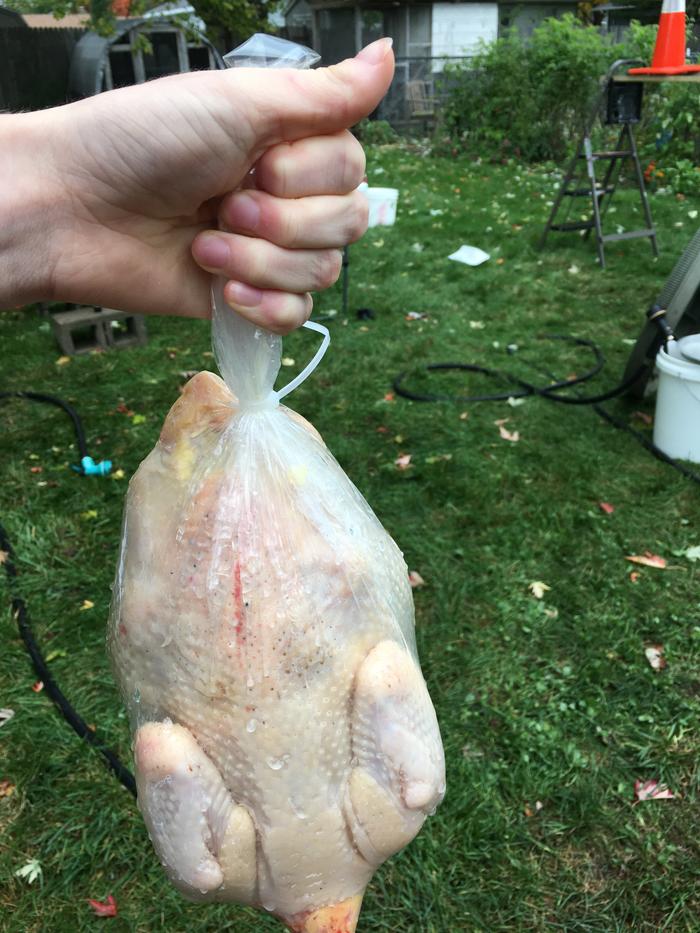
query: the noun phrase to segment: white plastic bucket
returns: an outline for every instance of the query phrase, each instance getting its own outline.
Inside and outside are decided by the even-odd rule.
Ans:
[[[656,359],[656,366],[659,376],[653,437],[654,444],[671,457],[700,463],[700,364],[691,361],[683,355],[684,343],[688,341],[688,356],[693,356],[695,348],[692,342],[698,339],[694,337],[688,337],[660,349]]]
[[[392,226],[395,222],[399,190],[391,188],[374,188],[361,185],[359,189],[367,199],[369,204],[369,227],[380,226]]]

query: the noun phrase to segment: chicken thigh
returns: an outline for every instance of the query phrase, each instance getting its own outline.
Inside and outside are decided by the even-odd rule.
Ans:
[[[444,795],[444,760],[437,720],[415,655],[412,598],[402,554],[309,424],[287,408],[242,412],[224,382],[209,372],[192,378],[166,418],[159,442],[131,480],[109,630],[109,644],[117,677],[131,715],[139,805],[157,854],[175,885],[192,901],[232,901],[261,907],[277,915],[290,929],[307,933],[351,933],[355,930],[363,892],[377,866],[414,837]]]

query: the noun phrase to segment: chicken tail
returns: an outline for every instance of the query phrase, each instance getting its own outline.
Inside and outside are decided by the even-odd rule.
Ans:
[[[290,929],[296,933],[355,933],[362,903],[362,893],[342,901],[338,904],[318,909],[301,917],[294,918],[289,925]]]

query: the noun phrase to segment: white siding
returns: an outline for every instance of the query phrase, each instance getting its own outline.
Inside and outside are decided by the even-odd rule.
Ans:
[[[467,56],[475,52],[480,41],[494,41],[498,34],[498,3],[475,3],[471,2],[459,3],[436,2],[432,8],[432,57],[451,56]],[[433,70],[441,70],[441,65],[435,61]]]

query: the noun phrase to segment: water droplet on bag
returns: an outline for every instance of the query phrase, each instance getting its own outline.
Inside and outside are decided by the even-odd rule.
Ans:
[[[265,759],[268,768],[272,768],[273,771],[280,771],[286,765],[289,760],[290,755],[284,755],[280,758],[274,758],[271,754],[270,757]]]
[[[299,804],[295,801],[293,797],[289,797],[288,800],[294,814],[298,819],[303,820],[307,819],[308,815]]]
[[[253,719],[250,719],[247,724],[246,727],[247,732],[252,734],[256,731],[257,727],[257,720]]]
[[[141,694],[139,689],[137,688],[134,692],[132,696],[134,703],[139,704],[141,699]]]
[[[254,685],[254,680],[252,676],[253,675],[249,675],[246,684],[248,689],[252,689]]]
[[[275,910],[275,904],[272,902],[263,902],[262,905],[263,909],[269,912],[271,912]]]

